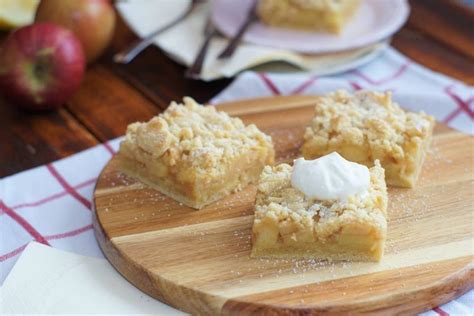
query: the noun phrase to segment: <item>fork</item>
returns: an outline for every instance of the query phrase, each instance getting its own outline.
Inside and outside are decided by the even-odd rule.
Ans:
[[[115,54],[113,58],[114,62],[119,63],[126,64],[133,60],[133,59],[152,43],[155,37],[171,28],[182,21],[190,15],[198,5],[205,0],[192,0],[191,5],[180,15],[176,19],[152,32],[148,35],[144,37],[133,42],[123,50]]]
[[[231,39],[228,44],[220,54],[219,53],[218,59],[230,58],[233,54],[237,48],[244,34],[251,24],[258,20],[258,17],[256,11],[257,4],[258,0],[254,0],[254,1],[248,11],[246,18],[239,28],[237,32]]]
[[[204,31],[204,35],[205,37],[201,47],[192,65],[188,69],[185,74],[185,77],[191,79],[199,79],[199,76],[202,70],[202,68],[208,49],[210,41],[213,36],[217,35],[218,32],[214,25],[210,16],[209,16],[206,23]]]

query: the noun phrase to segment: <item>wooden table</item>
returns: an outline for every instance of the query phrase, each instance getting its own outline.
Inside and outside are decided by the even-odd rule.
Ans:
[[[168,58],[157,47],[151,47],[146,50],[129,65],[116,65],[111,60],[112,54],[136,38],[120,18],[110,50],[99,61],[89,67],[81,87],[77,94],[60,110],[44,114],[33,114],[20,111],[8,106],[4,100],[0,100],[0,178],[65,157],[123,134],[127,125],[132,122],[147,120],[161,111],[173,100],[178,100],[188,94],[201,102],[205,102],[226,87],[232,80],[226,79],[208,83],[183,79],[184,68]],[[412,59],[436,71],[441,72],[470,84],[474,84],[474,11],[451,0],[411,0],[412,11],[408,24],[393,38],[393,46]]]

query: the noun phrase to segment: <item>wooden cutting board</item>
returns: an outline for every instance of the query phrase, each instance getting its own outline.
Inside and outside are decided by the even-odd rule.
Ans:
[[[311,260],[274,260],[249,258],[255,189],[252,185],[240,192],[198,211],[188,208],[118,172],[113,158],[99,177],[94,196],[96,209],[94,226],[98,240],[107,258],[126,279],[148,294],[183,311],[201,315],[218,314],[229,315],[258,314],[305,314],[309,313],[338,314],[345,312],[375,314],[416,313],[447,302],[474,287],[474,203],[473,138],[439,125],[435,129],[434,141],[421,176],[415,189],[389,189],[389,225],[385,255],[381,263],[330,263]],[[279,161],[290,160],[298,155],[304,129],[312,117],[314,96],[292,96],[241,101],[219,106],[224,111],[240,117],[247,123],[255,123],[259,128],[273,137]]]

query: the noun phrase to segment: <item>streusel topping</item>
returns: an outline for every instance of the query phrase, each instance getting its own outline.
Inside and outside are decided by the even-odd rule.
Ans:
[[[214,106],[202,106],[189,97],[185,97],[182,104],[172,102],[165,112],[145,123],[135,123],[128,126],[125,141],[131,144],[136,144],[140,149],[154,158],[164,157],[171,167],[179,160],[204,171],[217,167],[227,160],[235,158],[239,154],[251,150],[258,150],[262,147],[268,148],[272,141],[270,136],[263,133],[253,124],[245,126],[239,118],[232,118],[226,113],[217,111]]]
[[[291,173],[293,167],[287,164],[281,164],[274,167],[266,166],[261,175],[258,187],[255,216],[257,222],[266,218],[272,218],[280,223],[288,222],[289,226],[302,225],[314,229],[318,238],[324,240],[339,230],[343,223],[350,222],[368,222],[376,226],[386,228],[385,211],[386,199],[386,188],[383,175],[384,171],[377,160],[375,166],[370,169],[371,175],[371,185],[367,193],[362,196],[350,196],[346,201],[330,200],[324,201],[306,198],[304,193],[291,186]]]
[[[422,112],[416,113],[403,111],[398,104],[392,101],[392,96],[390,92],[380,93],[376,92],[360,91],[352,95],[346,91],[340,90],[319,99],[315,108],[315,116],[311,124],[307,129],[305,135],[305,140],[314,139],[321,145],[331,142],[336,143],[344,143],[361,145],[366,141],[372,149],[372,153],[388,153],[396,159],[404,159],[404,145],[418,142],[429,134],[434,123],[434,118]]]

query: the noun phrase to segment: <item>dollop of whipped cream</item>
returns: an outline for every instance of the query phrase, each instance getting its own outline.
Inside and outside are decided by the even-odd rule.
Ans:
[[[304,193],[307,198],[322,200],[345,200],[352,195],[359,195],[363,196],[366,194],[370,184],[370,174],[369,170],[366,166],[346,160],[336,152],[327,155],[314,160],[306,160],[302,158],[294,160],[293,170],[291,176],[291,185],[296,189]]]

